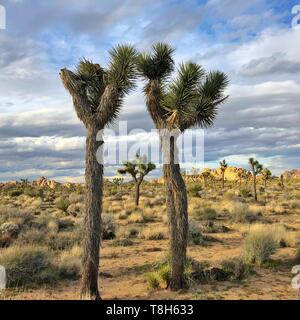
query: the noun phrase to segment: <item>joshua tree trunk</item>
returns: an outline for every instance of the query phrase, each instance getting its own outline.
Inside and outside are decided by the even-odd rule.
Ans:
[[[86,178],[86,198],[85,202],[86,210],[84,222],[84,228],[85,228],[83,244],[83,269],[82,282],[81,297],[84,299],[101,300],[98,288],[98,278],[99,256],[101,233],[101,219],[103,191],[103,165],[98,163],[96,156],[97,151],[103,142],[96,141],[97,130],[94,126],[90,126],[87,130],[86,149],[86,172],[85,176]]]
[[[176,291],[184,287],[185,285],[184,276],[184,272],[186,257],[188,230],[188,207],[186,187],[180,171],[180,165],[174,162],[175,139],[171,137],[170,152],[170,164],[164,164],[163,168],[167,195],[166,199],[169,224],[170,236],[171,269],[171,277],[169,286],[171,290]]]
[[[225,175],[223,171],[222,173],[222,189],[224,192],[225,179]]]
[[[256,175],[254,172],[253,177],[253,185],[254,199],[257,203],[258,200],[257,195],[256,180]]]
[[[136,206],[139,206],[140,190],[140,188],[141,182],[136,182],[136,187],[135,202]]]

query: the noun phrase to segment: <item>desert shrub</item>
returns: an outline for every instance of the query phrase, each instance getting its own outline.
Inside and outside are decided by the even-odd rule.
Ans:
[[[66,213],[68,209],[69,205],[70,207],[70,201],[66,198],[63,197],[59,198],[56,202],[56,207]]]
[[[148,290],[157,290],[160,286],[160,279],[159,275],[155,272],[154,272],[147,274],[147,278]]]
[[[133,227],[130,227],[127,231],[126,229],[125,236],[127,238],[136,238],[139,234],[140,233],[138,229]]]
[[[66,251],[62,252],[59,258],[58,265],[59,275],[61,279],[69,279],[76,280],[80,278],[81,272],[81,250],[78,246],[74,246],[70,251]]]
[[[111,240],[115,238],[116,236],[116,226],[114,218],[111,214],[103,214],[102,217],[102,239],[105,240]]]
[[[192,214],[194,218],[194,219],[199,220],[213,220],[217,218],[217,214],[215,210],[213,208],[209,207],[205,207],[202,209],[198,209],[194,210]]]
[[[243,258],[246,263],[254,263],[258,265],[261,265],[268,260],[269,260],[271,255],[275,253],[277,247],[276,242],[274,238],[271,233],[265,233],[261,231],[252,231],[246,236],[245,241],[243,248]]]
[[[292,232],[287,230],[287,229],[284,225],[280,224],[273,224],[269,225],[261,224],[254,224],[243,230],[243,227],[241,230],[242,233],[246,234],[250,232],[258,232],[266,234],[270,234],[276,243],[277,247],[283,247],[294,246],[295,244],[295,236]]]
[[[222,261],[221,265],[223,270],[231,274],[231,279],[234,280],[242,280],[248,277],[253,271],[251,265],[250,265],[246,263],[241,259],[232,259],[228,260]]]
[[[0,264],[6,268],[7,278],[7,287],[32,287],[38,285],[55,283],[58,279],[58,273],[51,260],[51,254],[46,248],[30,246],[24,246],[20,247],[11,247],[2,251],[0,258]]]
[[[84,195],[76,193],[71,193],[68,198],[68,199],[70,203],[71,204],[84,203]]]
[[[188,241],[190,245],[203,245],[205,244],[205,240],[203,236],[200,228],[198,224],[195,220],[191,219],[189,221],[189,230]]]
[[[136,212],[137,213],[132,213],[128,218],[128,222],[131,223],[147,223],[153,221],[153,217],[152,219],[149,215],[145,215],[144,213]]]
[[[59,219],[58,222],[58,230],[61,231],[71,230],[73,229],[75,224],[73,220],[69,219],[65,218],[67,219]]]
[[[11,222],[17,224],[22,228],[26,226],[31,226],[31,224],[34,218],[33,214],[26,211],[23,211],[16,208],[13,208],[1,206],[0,209],[0,224],[2,224],[6,222]]]
[[[48,247],[52,250],[66,250],[72,248],[72,247],[80,244],[81,240],[80,235],[76,232],[59,232],[61,233],[53,234],[48,234],[45,238],[45,245]]]
[[[162,228],[148,228],[142,232],[141,238],[148,240],[161,240],[166,239],[166,230]]]
[[[47,244],[46,243],[46,235],[45,231],[37,229],[30,229],[23,232],[21,233],[16,242],[19,245],[38,245],[38,246]]]
[[[21,189],[15,189],[17,190],[12,190],[8,192],[8,195],[11,197],[17,197],[23,194],[23,190]]]
[[[245,198],[249,198],[251,196],[251,192],[249,188],[245,187],[244,187],[240,189],[239,193],[241,197]]]
[[[247,205],[236,201],[230,209],[231,217],[230,216],[230,221],[233,223],[252,223],[260,219],[260,215],[257,213],[253,211],[251,211]]]
[[[24,195],[26,195],[33,198],[43,198],[44,196],[44,190],[42,188],[36,187],[31,187],[27,186],[29,187],[25,187],[23,191]]]
[[[12,238],[17,238],[18,234],[19,236],[20,229],[19,225],[9,222],[5,223],[0,226],[0,235],[5,236],[3,235],[7,235]]]
[[[231,230],[227,227],[223,225],[216,224],[212,221],[208,221],[210,220],[201,222],[200,228],[202,232],[207,233],[226,233],[230,231]]]
[[[134,243],[131,239],[127,238],[123,238],[115,240],[112,242],[112,246],[117,247],[128,247],[133,245]]]
[[[202,191],[202,187],[198,185],[192,185],[188,187],[188,195],[192,197],[199,197],[199,193]]]
[[[153,271],[147,275],[148,289],[153,290],[157,289],[161,287],[164,288],[168,288],[169,286],[171,275],[171,267],[170,258],[168,257],[161,261],[156,264],[152,266]],[[207,265],[205,264],[201,264],[190,258],[187,258],[185,266],[184,274],[184,278],[185,286],[189,287],[194,280],[194,276],[197,276],[198,274],[203,272],[203,268]]]
[[[74,203],[69,205],[67,210],[67,214],[74,217],[81,216],[84,212],[84,203]]]

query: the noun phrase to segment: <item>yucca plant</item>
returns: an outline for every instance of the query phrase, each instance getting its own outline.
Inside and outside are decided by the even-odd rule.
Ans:
[[[196,126],[203,128],[212,126],[218,110],[218,106],[225,101],[224,91],[228,84],[227,76],[219,71],[207,73],[201,66],[195,63],[183,63],[179,65],[177,78],[171,81],[169,79],[174,69],[173,50],[168,44],[158,43],[153,46],[152,52],[139,55],[137,64],[139,71],[146,81],[144,90],[148,112],[162,135],[167,131],[172,132],[183,133],[186,129]],[[167,139],[161,138],[162,148],[164,158],[169,160],[164,161],[163,170],[166,188],[166,196],[167,210],[169,219],[170,239],[171,270],[170,289],[177,290],[184,287],[184,268],[185,264],[188,233],[188,206],[186,186],[181,174],[177,159],[176,142],[176,135],[172,135]]]
[[[119,45],[110,51],[110,62],[107,68],[103,68],[99,65],[83,58],[77,66],[75,72],[65,69],[61,69],[60,76],[62,81],[66,89],[72,97],[75,110],[79,119],[82,121],[86,128],[86,170],[85,174],[86,184],[86,209],[84,223],[83,260],[83,268],[81,297],[87,299],[100,299],[98,284],[99,255],[101,232],[101,220],[103,189],[103,164],[101,163],[103,139],[97,137],[98,132],[114,121],[117,117],[122,105],[123,99],[130,91],[134,86],[136,78],[136,50],[131,46],[123,45]],[[99,157],[97,162],[96,152]]]
[[[249,166],[250,164],[253,180],[253,186],[254,198],[256,202],[258,201],[257,192],[257,184],[256,179],[257,175],[261,173],[263,169],[263,165],[261,165],[258,161],[253,158],[250,158],[249,161]]]
[[[268,180],[272,177],[272,173],[268,168],[264,168],[266,169],[263,169],[261,173],[263,177],[264,181],[264,185],[266,189],[267,185]]]
[[[222,175],[222,190],[224,190],[225,184],[225,172],[228,167],[228,165],[225,159],[219,163]]]
[[[133,161],[127,161],[123,163],[123,168],[119,169],[118,173],[123,175],[130,174],[133,179],[136,186],[135,202],[136,206],[139,206],[140,192],[140,187],[146,176],[152,171],[156,169],[156,168],[155,164],[151,162],[147,162],[147,161],[146,157],[141,157],[137,154],[136,157]]]

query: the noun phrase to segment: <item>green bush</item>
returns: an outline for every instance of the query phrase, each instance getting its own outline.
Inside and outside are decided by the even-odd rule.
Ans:
[[[56,207],[66,213],[68,209],[69,205],[70,207],[70,203],[69,199],[65,198],[61,198],[59,199],[58,199],[56,203]]]
[[[253,272],[251,266],[240,259],[229,259],[231,260],[226,260],[221,263],[222,269],[226,272],[230,273],[231,275],[231,279],[234,280],[241,280],[246,278]]]
[[[300,245],[296,250],[296,259],[300,260]]]
[[[273,234],[256,231],[250,233],[246,236],[243,251],[243,258],[246,263],[254,263],[260,266],[265,262],[269,260],[271,255],[276,252],[277,244],[276,246],[276,241],[272,235]]]
[[[213,208],[209,207],[206,207],[202,209],[198,209],[193,212],[193,217],[197,220],[215,220],[217,218],[217,214],[215,210]]]
[[[130,239],[126,238],[122,238],[122,239],[115,240],[112,242],[112,246],[117,247],[126,247],[131,246],[135,243]]]
[[[241,188],[239,194],[240,192],[240,196],[244,198],[249,198],[251,196],[251,192],[248,188],[244,187],[245,188]]]
[[[58,279],[58,272],[52,263],[50,252],[46,248],[30,246],[24,246],[20,247],[11,247],[1,251],[0,264],[6,268],[7,278],[7,287],[33,287],[38,285],[55,283]]]
[[[201,186],[197,185],[193,185],[189,187],[188,190],[188,195],[192,197],[199,197],[199,192],[203,191],[202,190]]]

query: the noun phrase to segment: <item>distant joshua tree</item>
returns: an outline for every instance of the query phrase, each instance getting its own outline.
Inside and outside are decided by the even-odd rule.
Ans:
[[[264,168],[266,169],[263,169],[261,173],[263,177],[264,181],[264,185],[266,189],[267,186],[267,181],[272,177],[272,173],[268,168]]]
[[[136,191],[135,202],[136,206],[139,206],[140,191],[140,187],[145,177],[152,171],[156,169],[156,165],[151,162],[146,163],[146,159],[145,157],[141,157],[137,155],[135,160],[131,162],[127,161],[128,162],[124,162],[124,166],[123,168],[118,170],[118,173],[123,175],[127,174],[131,175],[135,183],[136,187]]]
[[[257,175],[261,173],[263,169],[263,165],[261,165],[258,161],[253,158],[250,158],[249,161],[249,165],[250,165],[253,178],[253,186],[254,198],[257,203],[258,199],[257,196],[256,179]]]
[[[222,174],[222,190],[224,190],[225,184],[225,172],[228,167],[228,164],[227,164],[225,159],[219,163]]]
[[[212,178],[212,170],[209,168],[205,168],[201,174],[201,175],[203,179],[204,187],[205,189],[208,185],[208,181]]]
[[[122,189],[124,180],[124,178],[120,177],[114,177],[112,181],[114,185],[117,185],[115,186],[119,187],[121,193],[122,193]]]
[[[167,210],[169,219],[170,239],[171,274],[169,289],[177,291],[185,286],[184,275],[188,233],[188,207],[186,186],[177,160],[176,137],[187,129],[196,126],[204,128],[213,125],[219,105],[227,99],[223,94],[228,84],[227,76],[219,71],[206,73],[200,65],[193,63],[183,63],[179,66],[177,78],[172,81],[168,81],[174,69],[173,48],[166,44],[159,43],[154,45],[152,53],[141,54],[138,59],[138,68],[141,74],[147,82],[144,91],[146,98],[147,109],[160,133],[168,131],[172,136],[167,139],[161,138],[163,152],[165,161],[163,168],[167,197]],[[171,131],[178,133],[172,135]]]
[[[101,219],[103,192],[103,164],[97,162],[96,153],[101,151],[104,141],[98,141],[97,137],[97,133],[115,120],[118,115],[122,105],[123,99],[130,91],[134,86],[136,78],[136,52],[133,47],[125,45],[119,45],[110,51],[110,56],[111,60],[107,69],[102,68],[99,64],[95,64],[88,60],[84,59],[79,62],[75,72],[70,71],[66,69],[61,69],[60,76],[65,87],[72,97],[75,110],[79,119],[82,121],[86,128],[87,135],[86,144],[86,170],[85,174],[86,184],[86,209],[84,223],[83,258],[83,268],[81,297],[96,300],[100,299],[98,284],[99,255],[101,232]]]

